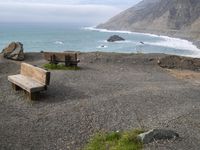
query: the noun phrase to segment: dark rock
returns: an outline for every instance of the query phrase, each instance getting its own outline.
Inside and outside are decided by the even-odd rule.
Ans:
[[[138,136],[139,139],[145,144],[151,143],[151,142],[159,140],[166,140],[175,139],[179,137],[179,134],[171,130],[159,129],[153,129],[155,130],[151,130],[147,132],[143,133],[139,135]]]
[[[154,58],[149,58],[149,61],[154,61]]]
[[[144,44],[144,42],[140,41],[140,44]]]
[[[169,55],[171,56],[167,56],[158,60],[158,65],[161,67],[171,69],[175,68],[176,69],[182,69],[195,70],[199,70],[200,68],[200,59],[196,58],[183,57],[179,56]]]
[[[5,58],[15,60],[20,61],[24,60],[25,56],[24,55],[23,48],[23,44],[19,42],[13,42],[11,43],[7,46],[7,47],[3,49],[2,53],[4,57]]]
[[[112,36],[106,41],[110,42],[121,41],[125,41],[125,39],[117,35],[114,35]]]

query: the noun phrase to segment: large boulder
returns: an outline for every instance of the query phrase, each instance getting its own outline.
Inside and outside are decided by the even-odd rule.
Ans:
[[[110,37],[106,40],[109,42],[123,41],[125,41],[125,39],[117,35],[114,35]]]
[[[3,49],[2,53],[3,53],[4,58],[15,60],[20,61],[24,60],[25,56],[23,50],[23,44],[19,42],[14,42],[10,43],[7,47]]]
[[[138,134],[138,139],[140,139],[144,144],[148,144],[154,141],[162,140],[166,140],[175,139],[179,137],[179,134],[171,130],[161,129],[153,129],[155,130],[151,130],[147,132],[143,133],[139,135]]]

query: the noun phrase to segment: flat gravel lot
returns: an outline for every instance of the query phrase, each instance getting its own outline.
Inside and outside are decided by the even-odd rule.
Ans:
[[[156,63],[158,58],[166,55],[160,54],[126,54],[104,53],[79,53],[81,71],[51,71],[51,83],[47,91],[40,94],[40,101],[31,101],[21,92],[16,92],[12,90],[11,85],[7,80],[7,76],[19,73],[20,66],[20,62],[11,61],[0,58],[0,149],[13,150],[17,149],[21,150],[25,149],[42,150],[53,149],[74,150],[83,148],[90,136],[99,131],[107,131],[126,130],[136,128],[152,129],[155,128],[165,128],[177,131],[181,136],[180,140],[154,143],[145,146],[146,150],[152,149],[169,150],[200,150],[200,79],[179,79],[173,76],[166,70],[159,67]],[[26,62],[36,65],[41,66],[46,63],[43,59],[41,53],[26,53]]]

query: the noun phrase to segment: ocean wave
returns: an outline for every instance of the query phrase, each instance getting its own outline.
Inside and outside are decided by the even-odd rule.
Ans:
[[[159,37],[157,38],[162,37],[166,37],[164,36],[157,35],[155,34],[147,33],[133,32],[129,31],[117,30],[111,30],[105,29],[97,28],[94,26],[92,27],[85,27],[82,29],[87,30],[96,31],[100,32],[115,33],[129,34],[140,35],[145,35],[153,37]]]
[[[172,48],[178,49],[195,51],[200,52],[200,49],[196,48],[198,47],[196,46],[191,42],[186,40],[175,38],[173,38],[165,36],[160,36],[162,39],[162,41],[154,42],[145,42],[145,44],[157,46],[162,46]]]
[[[64,43],[65,42],[59,41],[55,41],[54,44],[63,45]]]
[[[113,43],[119,43],[123,44],[124,43],[136,43],[136,42],[129,40],[125,40],[123,41],[116,41]]]
[[[158,46],[162,46],[172,48],[192,51],[197,54],[200,54],[200,49],[191,42],[190,41],[178,38],[175,38],[167,36],[153,34],[147,33],[142,33],[127,31],[119,31],[103,29],[99,29],[95,27],[86,27],[83,29],[88,30],[89,30],[101,32],[118,33],[128,34],[139,35],[144,35],[153,37],[158,38],[162,39],[161,40],[157,42],[145,42],[145,44],[149,45]],[[128,43],[132,42],[135,43],[137,42],[130,41],[126,41]],[[124,42],[126,42],[125,41],[121,41]]]
[[[128,34],[141,35],[145,35],[153,37],[162,37],[159,35],[157,35],[149,33],[145,33],[133,32],[129,31],[117,30],[111,30],[98,28],[97,29],[94,25],[93,27],[85,27],[82,29],[87,30],[96,31],[100,32],[115,33]]]
[[[123,31],[117,30],[119,31],[111,30],[103,29],[99,29],[95,27],[85,27],[82,29],[95,31],[102,32],[115,33],[120,33],[131,34],[134,32],[127,31]]]
[[[127,43],[136,43],[136,42],[129,40],[120,41],[110,42],[106,41],[108,40],[99,41],[102,43],[110,43],[115,44],[116,43],[120,44]]]
[[[101,45],[97,47],[98,49],[103,48],[107,48],[109,47],[105,45]]]

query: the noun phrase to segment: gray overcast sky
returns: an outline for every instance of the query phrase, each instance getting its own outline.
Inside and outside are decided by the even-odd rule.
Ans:
[[[125,9],[132,6],[142,0],[123,0],[125,1],[119,0],[0,0],[0,22],[49,22],[56,23],[54,22],[65,23],[95,25],[103,22]]]

